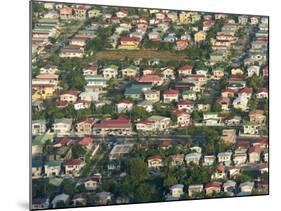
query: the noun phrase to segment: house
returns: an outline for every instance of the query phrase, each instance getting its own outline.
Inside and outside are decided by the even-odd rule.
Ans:
[[[86,19],[87,11],[87,9],[85,5],[76,5],[76,7],[74,7],[74,14],[76,18],[81,19]]]
[[[258,135],[259,133],[259,129],[260,127],[256,122],[246,121],[243,124],[243,134],[248,135]]]
[[[176,35],[171,33],[169,34],[166,36],[165,36],[163,40],[166,42],[173,43],[177,40],[177,37],[175,36]]]
[[[63,19],[68,19],[73,18],[74,11],[72,7],[66,6],[60,9],[59,10],[60,18]]]
[[[178,105],[178,110],[183,110],[189,113],[192,113],[194,109],[194,103],[190,100],[181,100],[180,102],[179,100],[177,107]]]
[[[260,66],[252,65],[253,66],[249,66],[247,69],[247,73],[248,77],[252,77],[255,73],[256,76],[259,76],[260,68]]]
[[[33,120],[32,123],[32,135],[41,135],[45,133],[46,131],[46,120]]]
[[[212,166],[216,159],[216,156],[212,155],[205,155],[203,161],[203,166]]]
[[[176,117],[177,125],[179,127],[185,127],[189,125],[190,123],[190,114],[189,114],[183,110],[177,110],[179,109],[175,110],[172,114]]]
[[[217,68],[212,70],[213,78],[213,79],[218,80],[220,80],[224,75],[224,70],[221,68]]]
[[[50,204],[49,199],[48,197],[42,197],[38,198],[33,198],[32,201],[32,209],[36,210],[43,209],[48,209]]]
[[[94,120],[89,118],[85,119],[81,121],[76,124],[76,130],[78,134],[85,135],[92,135],[92,128],[94,124]]]
[[[95,175],[90,177],[89,177],[84,180],[83,182],[86,190],[88,191],[92,191],[96,190],[99,185],[101,182],[101,177],[102,179],[101,175]]]
[[[234,97],[235,93],[235,90],[228,88],[225,89],[221,91],[221,96],[224,98],[230,98]]]
[[[176,155],[171,155],[171,160],[172,158],[171,165],[174,166],[182,166],[184,163],[184,154],[174,154]]]
[[[40,74],[35,77],[37,78],[32,79],[32,100],[34,100],[45,99],[53,96],[54,94],[58,89],[58,75],[54,74],[44,73],[45,74]]]
[[[192,68],[194,67],[187,65],[183,65],[181,66],[177,69],[179,76],[183,77],[188,75],[192,74]]]
[[[218,152],[217,159],[218,157],[218,162],[223,163],[227,166],[229,166],[231,164],[231,160],[232,152],[220,152],[219,154]]]
[[[231,75],[243,75],[244,73],[244,72],[241,68],[237,67],[233,67],[231,70]]]
[[[87,202],[87,194],[83,192],[82,193],[78,193],[72,196],[72,200],[71,200],[74,206],[86,206]]]
[[[223,129],[222,132],[221,140],[222,139],[224,143],[229,144],[235,144],[236,142],[236,130],[234,129]]]
[[[153,110],[153,102],[149,101],[143,101],[139,103],[138,102],[137,106],[142,107],[148,112],[152,112]]]
[[[253,89],[254,88],[249,87],[245,87],[241,89],[240,89],[238,93],[238,97],[247,97],[245,98],[250,99],[252,97]]]
[[[170,140],[161,140],[158,144],[158,148],[164,150],[168,149],[172,147],[172,144]]]
[[[97,65],[92,65],[94,64],[90,65],[89,65],[84,68],[83,68],[82,72],[83,70],[83,74],[84,76],[91,75],[97,75],[97,67],[98,69]]]
[[[201,157],[201,153],[197,153],[198,152],[194,153],[190,153],[185,155],[185,160],[187,165],[191,164],[189,163],[195,163],[193,164],[199,165],[199,164]]]
[[[64,119],[55,119],[53,125],[53,130],[56,135],[60,137],[67,135],[69,135],[71,130],[72,123],[72,119],[62,118]]]
[[[136,128],[138,131],[147,132],[154,132],[163,131],[167,129],[171,122],[171,119],[167,117],[159,116],[154,115],[143,121],[139,122],[136,124]]]
[[[250,123],[251,122],[255,122],[260,125],[265,125],[266,119],[266,117],[263,110],[253,110],[255,111],[251,111],[249,114]]]
[[[126,9],[122,9],[124,8],[120,9],[120,10],[116,12],[116,16],[119,18],[124,18],[128,16],[128,10]]]
[[[111,66],[108,66],[104,68],[101,70],[104,78],[109,79],[113,78],[117,78],[118,72],[118,66],[114,65],[109,65]]]
[[[118,48],[121,49],[125,49],[129,50],[132,49],[138,49],[138,46],[140,42],[140,39],[135,37],[123,36],[121,36],[120,39],[120,44]]]
[[[202,31],[200,31],[194,34],[194,41],[197,42],[201,42],[206,40],[206,34],[207,36],[206,32]]]
[[[103,88],[107,87],[107,83],[109,79],[99,75],[95,76],[88,77],[90,76],[85,76],[85,80],[87,84],[87,87],[91,88],[94,87],[99,87]]]
[[[244,193],[251,193],[253,191],[254,187],[254,182],[243,182],[245,183],[241,183],[239,186],[240,191]]]
[[[122,157],[127,156],[132,149],[134,144],[116,144],[112,149],[109,154],[109,159],[112,160],[116,160],[121,158]]]
[[[62,58],[82,58],[84,54],[84,48],[82,46],[78,45],[68,45],[64,46],[61,50],[61,51],[59,55]]]
[[[187,48],[188,48],[189,44],[187,40],[178,39],[180,40],[176,40],[175,45],[175,49],[178,50],[183,50]]]
[[[218,98],[216,101],[216,103],[220,105],[223,112],[224,111],[228,111],[229,109],[230,103],[230,99],[226,97],[221,97],[223,98]]]
[[[129,118],[125,116],[120,116],[116,119],[106,119],[94,124],[93,129],[93,134],[96,135],[127,135],[131,134],[132,130],[132,125]]]
[[[59,176],[61,172],[61,169],[62,161],[54,160],[48,160],[50,161],[46,161],[44,165],[44,171],[46,176],[49,177]]]
[[[254,147],[250,147],[248,152],[249,158],[249,162],[251,163],[255,163],[260,161],[261,157],[262,148],[259,146],[252,146]]]
[[[164,82],[163,77],[160,76],[155,74],[149,74],[141,76],[138,80],[139,83],[150,83],[154,86],[161,86]]]
[[[195,101],[197,99],[197,95],[195,91],[190,90],[188,91],[184,91],[182,94],[183,101],[184,100],[191,100]]]
[[[189,185],[188,188],[188,196],[192,198],[197,196],[198,195],[202,193],[204,188],[202,184],[199,184],[195,185]]]
[[[32,160],[32,179],[40,178],[42,176],[43,166],[43,162],[40,160]]]
[[[175,71],[173,67],[169,66],[161,69],[162,73],[162,74],[164,77],[164,79],[169,79],[174,80],[175,78]]]
[[[195,69],[196,75],[206,76],[204,77],[206,77],[208,73],[208,69],[206,68],[197,68]]]
[[[133,107],[133,103],[128,100],[124,99],[122,100],[118,103],[116,105],[116,111],[119,113],[126,113],[131,112],[131,111]]]
[[[95,197],[95,201],[94,203],[98,205],[104,205],[108,204],[111,200],[112,194],[109,192],[99,192],[97,193],[96,193]]]
[[[211,176],[211,178],[215,180],[220,179],[224,179],[226,178],[226,174],[225,167],[222,163],[220,163],[217,168]]]
[[[67,206],[68,202],[69,204],[70,196],[68,194],[62,193],[60,194],[55,196],[51,203],[52,204],[52,208],[57,208],[57,206],[59,203],[63,203],[64,206]]]
[[[99,101],[99,94],[100,93],[91,91],[87,91],[85,92],[81,92],[79,95],[79,99],[80,97],[81,101],[95,102]]]
[[[174,185],[173,185],[169,188],[171,193],[172,198],[178,199],[184,194],[183,187],[184,189],[184,185],[180,184],[176,184]]]
[[[82,169],[86,164],[84,163],[86,162],[80,159],[74,159],[72,160],[66,160],[64,161],[65,173],[67,175],[73,176],[77,177],[80,176],[80,173]]]
[[[153,168],[158,169],[162,167],[163,167],[164,163],[163,165],[163,158],[159,155],[153,155],[155,156],[151,156],[147,158],[148,168]]]
[[[232,180],[229,180],[224,183],[223,184],[223,191],[225,192],[229,192],[235,194],[237,191],[237,186],[236,182]]]
[[[86,137],[84,137],[77,142],[77,144],[83,147],[88,150],[91,150],[93,147],[93,139],[90,137],[84,136]]]
[[[154,102],[159,102],[160,100],[160,91],[154,90],[146,90],[148,91],[144,91],[145,100],[151,102],[156,103]]]
[[[241,165],[246,163],[247,159],[247,154],[242,152],[238,152],[240,153],[235,153],[233,156],[233,161],[234,165]]]
[[[70,90],[63,92],[60,96],[60,101],[65,101],[69,103],[75,103],[77,101],[78,97],[78,94],[81,92],[74,90]]]
[[[163,102],[165,103],[178,102],[179,100],[179,91],[174,89],[168,89],[170,90],[165,90],[163,93]]]
[[[155,31],[151,31],[153,32],[148,33],[148,39],[154,41],[160,41],[161,40],[160,33]]]
[[[124,77],[133,78],[131,77],[136,77],[137,73],[137,68],[134,66],[129,66],[121,70],[122,76]]]
[[[259,88],[256,93],[257,94],[255,94],[257,99],[268,99],[268,89],[266,88]]]
[[[240,96],[234,99],[232,104],[235,109],[241,109],[243,111],[247,111],[249,109],[248,104],[249,99],[245,96],[241,95],[243,96]]]
[[[204,113],[203,116],[203,121],[204,125],[209,126],[214,126],[221,125],[221,117],[218,116],[218,113],[214,112],[206,112],[208,113]]]
[[[221,185],[223,185],[219,182],[214,181],[207,183],[205,186],[205,191],[207,196],[211,196],[215,194],[217,194],[221,192]]]
[[[232,116],[228,118],[225,120],[226,125],[229,126],[239,125],[241,122],[241,117],[239,116]]]
[[[80,100],[78,102],[77,100],[74,104],[74,109],[77,110],[86,109],[90,108],[91,104],[91,102],[90,101]]]

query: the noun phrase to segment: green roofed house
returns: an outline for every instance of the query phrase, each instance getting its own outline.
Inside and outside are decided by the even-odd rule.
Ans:
[[[182,94],[183,101],[184,100],[193,100],[193,101],[197,99],[197,95],[195,91],[188,90],[190,91],[184,91]]]
[[[43,152],[43,145],[48,141],[53,142],[53,135],[45,134],[44,135],[40,135],[33,138],[32,141],[32,155],[36,155],[44,153]]]
[[[131,77],[129,78],[134,77],[136,76],[138,71],[137,67],[130,65],[132,66],[129,66],[121,70],[122,74],[122,77]]]
[[[43,162],[40,160],[32,160],[32,179],[40,178],[42,176]]]
[[[62,161],[52,160],[48,161],[46,161],[44,167],[46,176],[49,177],[55,176],[59,176],[61,171],[61,167]]]
[[[124,92],[125,97],[129,97],[133,99],[141,99],[142,95],[143,97],[143,92],[147,90],[149,90],[153,87],[152,86],[151,84],[133,84],[131,87],[127,88],[126,87],[125,94]]]
[[[252,121],[244,121],[243,124],[243,134],[248,135],[258,135],[259,133],[259,126],[256,122]]]

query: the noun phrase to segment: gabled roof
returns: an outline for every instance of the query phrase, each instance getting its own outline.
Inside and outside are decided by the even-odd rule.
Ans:
[[[165,90],[163,94],[164,95],[178,95],[179,94],[179,90],[171,89],[167,90]]]

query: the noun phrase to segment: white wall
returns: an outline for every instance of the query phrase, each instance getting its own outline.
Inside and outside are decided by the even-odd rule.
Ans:
[[[28,156],[29,146],[28,141],[29,127],[28,122],[29,96],[29,67],[29,9],[29,5],[27,0],[6,0],[1,2],[1,46],[0,50],[1,58],[0,68],[1,74],[1,102],[6,102],[1,104],[1,141],[0,154],[3,167],[0,174],[1,180],[1,210],[11,210],[15,211],[28,209],[28,189],[29,185],[28,172]],[[231,211],[244,210],[276,210],[279,204],[280,196],[278,189],[280,188],[280,158],[279,154],[281,140],[278,131],[280,131],[279,122],[280,113],[279,109],[280,93],[280,80],[281,76],[280,59],[280,14],[280,7],[277,0],[175,0],[94,0],[73,0],[73,2],[121,5],[128,6],[134,6],[175,9],[197,10],[202,11],[239,13],[263,15],[270,15],[270,48],[271,52],[270,73],[271,78],[270,89],[271,100],[270,105],[271,120],[270,137],[270,150],[271,156],[270,171],[271,181],[270,190],[271,196],[206,200],[165,203],[159,203],[136,205],[116,206],[95,208],[93,209],[103,211],[110,210],[119,210],[128,211],[132,209],[137,211],[147,209],[151,210],[155,209],[160,210],[199,210],[221,208]],[[11,126],[16,124],[19,127],[17,133]],[[86,209],[74,209],[77,211]]]

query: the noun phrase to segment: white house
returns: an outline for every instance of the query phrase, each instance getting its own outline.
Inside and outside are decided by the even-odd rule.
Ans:
[[[56,135],[61,137],[64,136],[69,135],[71,129],[72,123],[72,119],[62,118],[64,119],[55,119],[53,126],[53,130]]]
[[[131,111],[133,107],[133,103],[128,100],[125,99],[116,104],[116,111],[119,113],[126,113]]]

